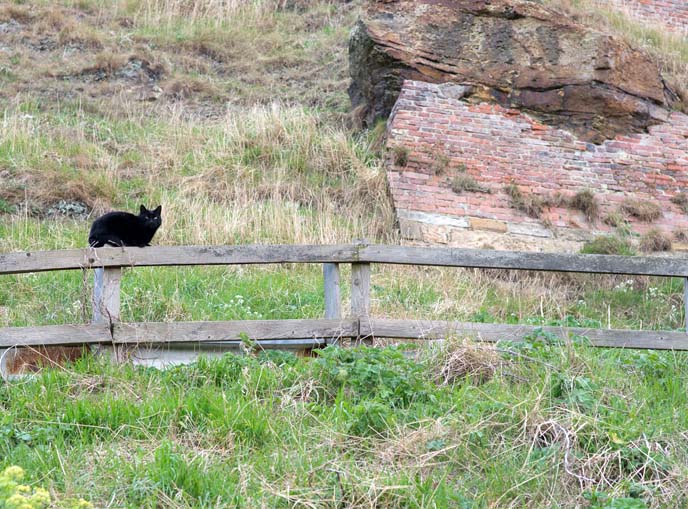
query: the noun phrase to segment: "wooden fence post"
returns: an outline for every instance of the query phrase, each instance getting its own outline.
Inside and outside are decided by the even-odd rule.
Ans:
[[[121,268],[117,267],[115,268],[98,268],[94,269],[94,285],[92,299],[92,323],[105,323],[110,326],[111,334],[113,324],[120,321],[120,294]],[[112,346],[101,346],[96,349],[101,352],[110,352],[116,362],[120,362],[123,360],[121,355],[114,343]]]
[[[341,319],[341,305],[340,282],[340,275],[339,264],[335,263],[323,263],[325,309],[325,319]],[[337,345],[339,342],[339,338],[336,338],[332,344]]]
[[[352,270],[351,297],[351,316],[359,320],[359,334],[357,338],[357,343],[363,342],[369,345],[373,344],[372,337],[361,337],[360,333],[361,327],[361,322],[369,322],[370,306],[370,280],[371,268],[369,263],[352,263]]]
[[[684,293],[683,297],[684,297],[683,301],[684,305],[684,323],[687,334],[688,332],[688,278],[684,278]]]

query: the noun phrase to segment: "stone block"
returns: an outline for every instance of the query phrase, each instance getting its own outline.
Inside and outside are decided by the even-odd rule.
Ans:
[[[507,234],[522,235],[545,238],[552,238],[553,234],[552,231],[538,223],[509,223],[507,226]]]
[[[479,218],[471,217],[469,220],[470,225],[470,229],[475,230],[480,230],[491,231],[499,233],[507,233],[507,224],[506,222],[493,219]]]
[[[432,213],[417,211],[398,209],[397,212],[397,216],[400,222],[403,220],[420,222],[421,223],[437,226],[447,226],[461,228],[469,228],[469,221],[464,217],[452,216],[441,214]]]

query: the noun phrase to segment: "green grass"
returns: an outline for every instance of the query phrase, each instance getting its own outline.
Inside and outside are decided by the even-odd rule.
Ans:
[[[486,355],[485,348],[458,342],[412,361],[398,349],[329,349],[313,360],[278,352],[251,357],[228,355],[165,371],[108,365],[93,361],[0,386],[0,468],[15,463],[28,471],[31,480],[47,484],[56,492],[87,497],[97,506],[152,508],[174,503],[174,507],[358,507],[420,508],[459,507],[574,507],[588,499],[633,499],[642,507],[679,507],[685,503],[687,444],[683,435],[688,419],[679,409],[688,404],[684,388],[688,375],[684,354],[591,349],[581,341],[564,347],[545,335],[535,335],[523,345],[501,345],[501,353]],[[436,383],[441,369],[456,369],[457,358],[469,351],[493,363],[494,375],[481,385],[464,371],[449,386]]]

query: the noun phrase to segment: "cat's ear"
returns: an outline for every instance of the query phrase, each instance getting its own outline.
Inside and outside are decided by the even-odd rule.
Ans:
[[[162,206],[160,205],[152,211],[154,215],[159,216],[161,215],[161,210]]]
[[[145,206],[144,205],[140,205],[140,214],[143,215],[146,211],[147,213],[147,210]]]

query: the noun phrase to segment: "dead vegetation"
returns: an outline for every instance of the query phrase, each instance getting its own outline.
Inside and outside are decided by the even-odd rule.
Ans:
[[[516,184],[510,184],[504,188],[505,193],[508,195],[511,201],[511,206],[520,211],[533,218],[539,218],[541,215],[546,205],[545,199],[530,193],[523,193]]]
[[[494,346],[489,344],[481,344],[466,340],[448,339],[445,343],[438,347],[438,351],[434,355],[433,362],[437,363],[435,370],[437,374],[435,382],[446,385],[451,385],[462,382],[467,379],[477,385],[484,383],[491,379],[502,365],[503,361]]]
[[[572,196],[568,196],[561,192],[550,193],[544,196],[540,196],[530,193],[524,192],[515,184],[510,184],[504,188],[504,192],[510,197],[512,207],[525,213],[529,216],[535,218],[541,218],[544,209],[551,207],[563,207],[582,212],[590,223],[594,223],[598,219],[600,207],[597,199],[594,193],[588,189],[581,190],[577,192]]]
[[[604,217],[602,221],[606,224],[615,228],[618,228],[623,226],[628,222],[624,216],[619,210],[614,210],[607,213]]]
[[[52,105],[55,98],[77,96],[88,102],[129,94],[131,99],[153,101],[164,112],[168,102],[188,101],[188,111],[200,110],[204,116],[220,116],[225,112],[218,99],[239,105],[271,102],[276,99],[343,113],[346,108],[347,55],[346,34],[356,17],[355,6],[346,3],[336,4],[325,1],[308,2],[307,10],[301,14],[289,3],[273,1],[245,2],[220,2],[213,0],[186,2],[163,0],[137,3],[112,2],[96,5],[86,2],[64,6],[59,3],[0,6],[0,19],[8,23],[5,43],[12,51],[0,54],[0,67],[16,78],[0,87],[0,96],[9,99],[27,93]],[[117,74],[133,56],[154,66],[163,66],[171,72],[164,85],[164,94],[145,93],[130,86],[111,87],[106,82],[123,78]],[[95,72],[100,72],[97,81],[88,77]],[[154,83],[140,82],[141,86],[154,87]],[[121,101],[112,108],[122,109]]]
[[[467,174],[458,174],[450,180],[450,187],[453,192],[457,194],[464,192],[481,193],[490,194],[491,190],[490,188],[477,182],[473,177]]]
[[[612,444],[592,452],[587,452],[580,442],[580,434],[584,433],[587,423],[575,415],[565,420],[550,419],[539,421],[535,420],[528,423],[528,432],[532,445],[531,449],[556,446],[561,453],[561,459],[565,471],[583,490],[588,489],[606,490],[615,488],[622,482],[629,479],[647,486],[668,487],[680,482],[675,473],[665,467],[663,459],[668,457],[670,453],[666,444],[644,440],[635,441],[621,447]]]
[[[673,232],[673,237],[676,241],[681,242],[687,242],[688,240],[688,230],[684,228],[676,228]]]
[[[410,151],[407,147],[401,146],[396,146],[391,149],[393,158],[393,164],[400,167],[406,167],[409,159]]]
[[[641,250],[645,252],[666,252],[672,250],[672,242],[670,236],[659,229],[653,228],[641,236],[639,245]]]
[[[688,214],[688,193],[683,192],[679,192],[671,198],[671,202],[678,206],[684,214]]]
[[[569,200],[568,205],[570,208],[581,211],[585,215],[587,220],[592,223],[598,218],[599,212],[599,205],[595,196],[591,190],[586,189],[578,192]]]
[[[658,219],[663,215],[660,207],[657,203],[645,200],[626,198],[620,206],[620,211],[633,217],[642,222],[652,222]]]

